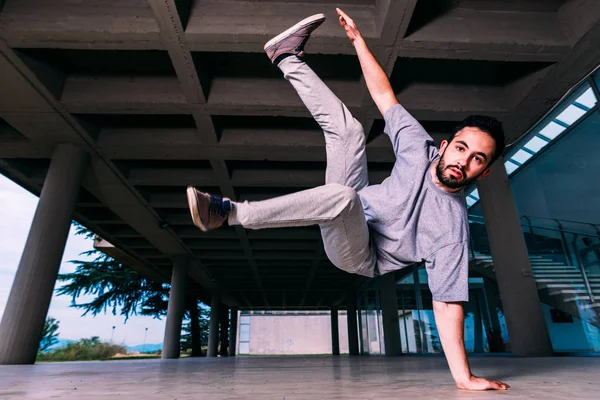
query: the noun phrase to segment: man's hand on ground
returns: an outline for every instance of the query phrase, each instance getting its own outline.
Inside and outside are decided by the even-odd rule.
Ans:
[[[362,35],[354,22],[349,16],[340,9],[336,7],[336,10],[339,16],[339,21],[341,25],[344,29],[349,39],[354,43],[358,39],[362,39]]]
[[[510,386],[505,383],[498,381],[488,380],[488,379],[471,376],[470,380],[463,382],[456,382],[457,387],[462,390],[482,391],[487,390],[507,390]]]

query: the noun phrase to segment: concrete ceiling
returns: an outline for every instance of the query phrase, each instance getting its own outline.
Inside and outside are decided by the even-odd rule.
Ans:
[[[366,127],[371,183],[381,182],[390,171],[394,158],[388,138],[382,134],[383,122],[367,93],[354,51],[335,18],[334,6],[340,6],[354,18],[390,77],[399,99],[438,141],[448,135],[455,123],[471,113],[489,114],[503,120],[511,142],[517,139],[573,85],[600,63],[600,3],[596,0],[347,0],[261,1],[189,0],[0,0],[0,171],[33,193],[39,194],[54,145],[65,141],[79,144],[93,155],[76,208],[76,218],[139,262],[139,268],[156,279],[168,281],[173,258],[192,257],[190,274],[201,295],[221,291],[225,304],[256,308],[325,307],[342,303],[347,289],[361,280],[337,270],[325,259],[317,227],[250,231],[236,226],[204,234],[193,227],[186,205],[185,186],[190,183],[237,200],[256,200],[324,184],[325,154],[323,136],[288,83],[262,52],[264,42],[301,18],[322,11],[329,18],[309,42],[307,60]]]

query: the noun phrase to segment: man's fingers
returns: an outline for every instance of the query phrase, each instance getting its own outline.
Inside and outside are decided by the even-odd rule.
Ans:
[[[510,387],[508,385],[498,381],[491,381],[490,380],[491,388],[498,390],[506,390]]]
[[[336,9],[337,13],[345,19],[349,24],[353,23],[353,20],[344,12],[341,9],[337,8]]]

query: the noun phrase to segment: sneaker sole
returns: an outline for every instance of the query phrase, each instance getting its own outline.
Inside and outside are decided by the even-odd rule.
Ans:
[[[188,186],[186,193],[187,195],[188,204],[193,222],[201,231],[207,232],[208,230],[206,226],[202,222],[200,217],[198,213],[198,201],[195,190],[192,186]]]
[[[264,47],[265,52],[271,47],[277,44],[289,36],[293,33],[310,25],[316,22],[316,21],[325,20],[325,15],[321,13],[322,14],[316,14],[310,17],[304,19],[294,25],[285,31],[279,34],[267,42]]]

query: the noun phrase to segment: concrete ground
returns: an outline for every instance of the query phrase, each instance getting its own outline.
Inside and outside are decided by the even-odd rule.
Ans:
[[[52,363],[29,366],[0,366],[0,399],[145,399],[212,399],[287,399],[478,399],[516,398],[575,399],[598,399],[600,390],[600,357],[568,358],[564,357],[523,359],[504,357],[472,357],[471,362],[474,373],[507,382],[512,386],[509,391],[476,393],[456,390],[442,357],[403,357],[392,359],[381,357],[243,357],[224,359],[138,360],[95,362]]]

